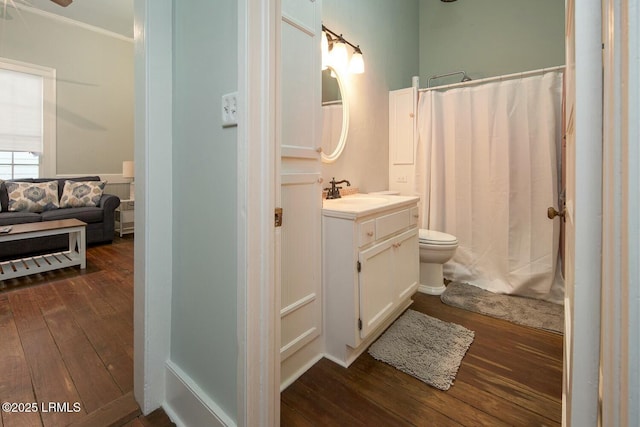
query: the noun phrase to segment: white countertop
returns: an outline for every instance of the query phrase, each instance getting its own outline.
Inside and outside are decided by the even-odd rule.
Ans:
[[[323,200],[323,215],[328,216],[349,219],[354,219],[388,210],[414,205],[419,201],[419,197],[411,196],[388,195],[382,194],[359,194],[361,193],[347,196],[337,199],[327,199]]]

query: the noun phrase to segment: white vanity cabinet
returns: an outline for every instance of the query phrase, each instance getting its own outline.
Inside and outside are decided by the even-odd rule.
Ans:
[[[323,277],[325,296],[326,357],[344,366],[349,366],[412,302],[411,297],[417,289],[419,280],[419,256],[417,218],[417,198],[398,196],[385,196],[389,203],[379,206],[359,205],[354,197],[349,203],[337,201],[325,201],[323,211]]]
[[[358,281],[360,314],[359,319],[360,338],[364,339],[379,326],[385,322],[397,307],[413,294],[418,285],[415,273],[419,271],[418,263],[414,258],[418,245],[418,236],[415,227],[396,237],[387,239],[369,248],[358,253],[360,269]]]

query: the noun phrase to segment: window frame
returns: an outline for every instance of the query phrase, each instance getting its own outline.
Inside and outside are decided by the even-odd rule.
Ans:
[[[40,157],[39,168],[39,177],[56,177],[56,124],[57,120],[56,103],[56,70],[53,68],[42,66],[0,57],[0,68],[16,72],[30,74],[39,76],[43,78],[43,152]]]

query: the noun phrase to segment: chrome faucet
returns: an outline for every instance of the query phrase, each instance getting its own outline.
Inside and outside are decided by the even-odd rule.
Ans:
[[[328,191],[326,199],[334,199],[341,198],[340,192],[339,191],[342,187],[337,186],[337,184],[347,183],[346,184],[347,186],[351,186],[350,182],[348,180],[344,180],[336,182],[334,176],[331,181],[330,180],[331,186],[330,188],[325,188],[324,190]]]

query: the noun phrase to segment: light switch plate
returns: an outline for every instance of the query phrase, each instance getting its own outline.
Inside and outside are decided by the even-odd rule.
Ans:
[[[231,93],[222,95],[222,111],[221,109],[222,117],[222,126],[224,127],[237,126],[238,122],[238,102],[237,104],[238,92]]]

